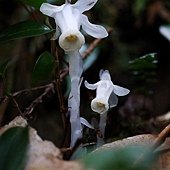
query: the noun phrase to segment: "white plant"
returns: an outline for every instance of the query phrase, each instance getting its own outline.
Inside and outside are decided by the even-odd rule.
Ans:
[[[100,79],[101,80],[94,84],[89,84],[86,80],[85,83],[86,88],[90,89],[91,90],[96,90],[96,97],[92,100],[91,105],[91,109],[95,112],[99,113],[100,115],[100,119],[99,128],[103,135],[105,130],[107,113],[109,109],[116,106],[118,102],[118,100],[117,96],[122,96],[127,95],[130,91],[127,89],[116,85],[115,86],[111,80],[110,74],[108,70],[101,70],[99,74]]]
[[[56,32],[53,38],[54,39],[60,38],[59,39],[59,43],[60,47],[64,49],[66,52],[71,51],[79,50],[81,47],[85,42],[85,41],[84,37],[80,31],[80,27],[88,34],[96,38],[103,38],[108,36],[108,34],[104,27],[103,27],[99,25],[91,24],[86,16],[82,13],[89,10],[90,9],[96,4],[97,0],[78,0],[75,4],[71,4],[66,0],[64,5],[58,6],[52,5],[48,3],[43,3],[40,8],[40,11],[44,14],[55,19],[56,27]]]
[[[98,0],[78,0],[75,4],[71,4],[68,0],[66,0],[64,4],[60,6],[52,5],[48,3],[43,3],[40,8],[40,11],[44,14],[55,19],[56,26],[56,30],[55,34],[52,39],[54,40],[59,38],[59,45],[65,52],[68,56],[69,60],[69,73],[71,81],[71,90],[68,101],[69,110],[70,114],[71,132],[71,142],[70,146],[73,147],[77,139],[82,137],[82,128],[79,109],[80,105],[80,78],[82,74],[83,70],[83,65],[82,58],[79,52],[79,50],[84,43],[85,43],[85,39],[83,35],[80,31],[81,27],[85,32],[93,37],[98,38],[104,38],[108,36],[108,34],[105,28],[99,25],[91,24],[88,19],[83,13],[84,12],[90,9],[96,4]]]
[[[159,31],[169,42],[170,40],[170,25],[163,25],[159,27]]]

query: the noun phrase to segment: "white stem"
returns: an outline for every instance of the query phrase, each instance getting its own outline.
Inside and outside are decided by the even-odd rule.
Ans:
[[[71,0],[65,0],[65,3],[71,3]]]
[[[70,114],[71,132],[71,142],[70,147],[73,147],[78,138],[81,138],[82,136],[82,127],[80,119],[80,109],[79,111],[80,105],[80,84],[81,86],[80,79],[81,75],[83,71],[83,68],[82,57],[81,57],[79,52],[77,51],[73,51],[75,52],[70,52],[68,53],[69,57],[69,73],[71,81],[71,90],[68,101],[68,105]]]
[[[107,112],[106,112],[102,114],[100,114],[100,116],[99,129],[102,134],[103,138],[104,138],[105,134],[105,130],[107,117]]]

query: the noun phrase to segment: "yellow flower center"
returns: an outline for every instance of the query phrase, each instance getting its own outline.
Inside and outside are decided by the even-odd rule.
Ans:
[[[102,103],[100,102],[99,102],[95,103],[97,104],[97,107],[102,108],[106,106]]]
[[[67,42],[68,41],[72,42],[77,40],[77,36],[72,34],[66,37]]]

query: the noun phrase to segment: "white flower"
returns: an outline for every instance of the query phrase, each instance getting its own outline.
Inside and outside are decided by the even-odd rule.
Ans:
[[[159,27],[159,31],[169,42],[170,40],[170,26],[168,25],[164,25]]]
[[[98,113],[102,114],[108,111],[108,109],[116,106],[118,102],[118,100],[117,96],[122,96],[126,95],[130,92],[128,89],[115,85],[112,83],[110,75],[108,70],[101,70],[99,74],[100,78],[100,81],[94,84],[90,84],[86,81],[85,80],[85,85],[88,89],[95,90],[96,88],[96,98],[93,99],[91,103],[91,107],[93,111]]]
[[[101,26],[93,24],[91,24],[88,20],[87,16],[83,15],[82,13],[89,10],[90,9],[95,5],[98,0],[78,0],[75,4],[71,4],[66,0],[65,4],[58,6],[52,5],[48,3],[43,3],[40,8],[41,12],[46,15],[54,18],[56,23],[56,32],[53,38],[53,39],[57,39],[59,36],[59,43],[60,47],[64,49],[66,52],[69,51],[79,50],[84,43],[85,42],[84,37],[80,31],[80,27],[88,34],[96,38],[103,38],[108,36],[108,34],[105,28]],[[61,36],[60,34],[61,31]]]

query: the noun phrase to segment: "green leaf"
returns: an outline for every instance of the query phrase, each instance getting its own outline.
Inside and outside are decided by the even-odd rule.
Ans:
[[[46,0],[20,0],[23,2],[26,4],[27,4],[36,8],[37,9],[39,9],[42,3],[46,2]]]
[[[2,43],[12,40],[23,38],[33,37],[38,36],[49,33],[53,31],[53,29],[51,29],[45,25],[32,21],[25,21],[18,23],[14,25],[12,25],[4,31],[0,33],[0,43]]]
[[[136,59],[129,61],[129,69],[137,71],[139,71],[147,69],[155,69],[156,67],[157,61],[155,55],[155,53],[151,53],[146,55],[145,55]]]
[[[3,77],[7,68],[8,64],[10,59],[8,58],[6,59],[1,62],[0,63],[0,76],[2,76]]]
[[[154,159],[154,155],[148,150],[146,148],[137,146],[138,147],[130,147],[130,146],[125,148],[116,150],[107,150],[94,153],[93,153],[89,155],[85,158],[83,160],[85,167],[90,168],[88,169],[103,170],[150,170]],[[144,154],[145,154],[143,157],[141,156]],[[140,161],[137,160],[141,159],[140,160]]]
[[[150,0],[141,0],[143,1],[139,0],[135,0],[133,6],[133,8],[135,15],[139,15],[145,10],[147,5],[149,1]]]
[[[23,170],[25,165],[25,160],[26,156],[27,148],[29,141],[29,133],[28,127],[22,128],[24,127],[13,127],[8,130],[0,136],[0,169],[3,170]]]
[[[69,96],[71,88],[71,83],[70,76],[65,76],[66,86],[65,93],[64,94],[64,98],[67,98]]]
[[[72,155],[71,158],[71,160],[81,159],[82,158],[86,155],[87,155],[87,147],[85,147],[81,145],[80,145]]]
[[[36,83],[42,81],[48,80],[52,73],[54,69],[55,65],[55,61],[52,55],[48,52],[45,52],[41,54],[38,59],[35,65],[34,70],[32,75],[32,79],[33,83]]]

